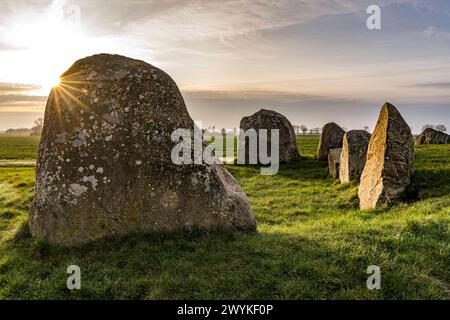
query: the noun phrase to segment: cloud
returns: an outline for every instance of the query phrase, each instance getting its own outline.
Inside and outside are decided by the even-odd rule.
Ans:
[[[225,101],[230,102],[243,101],[256,103],[275,104],[289,104],[313,102],[334,103],[357,102],[353,99],[347,99],[338,97],[291,92],[271,90],[260,90],[256,89],[254,90],[182,90],[183,95],[186,99],[198,102],[217,101]]]
[[[448,89],[450,88],[450,82],[432,82],[428,83],[420,83],[416,85],[417,87],[428,88]]]
[[[31,84],[26,84],[8,83],[4,83],[0,82],[0,95],[8,94],[12,92],[20,92],[38,90],[41,88],[39,85]]]
[[[44,102],[48,99],[47,98],[46,96],[42,96],[22,95],[0,95],[0,105],[5,104],[17,103],[38,102]]]
[[[442,41],[446,41],[450,40],[450,31],[444,30],[440,30],[438,29],[434,26],[430,26],[426,29],[425,29],[423,33],[428,37],[437,40]]]
[[[6,83],[0,83],[0,106],[3,112],[5,108],[11,109],[9,108],[28,106],[40,106],[44,105],[47,98],[47,96],[44,96],[33,94],[42,87],[38,85],[28,84]]]

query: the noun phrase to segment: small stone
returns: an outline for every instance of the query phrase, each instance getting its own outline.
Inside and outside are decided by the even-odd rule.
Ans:
[[[338,148],[334,149],[330,149],[328,155],[328,163],[329,171],[330,175],[334,178],[338,178],[339,176],[340,160],[341,156],[342,148]]]

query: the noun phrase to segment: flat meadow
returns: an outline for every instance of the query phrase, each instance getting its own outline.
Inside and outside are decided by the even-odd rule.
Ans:
[[[33,197],[34,167],[19,166],[0,166],[0,299],[450,299],[450,145],[416,146],[416,162],[413,182],[402,202],[392,206],[366,211],[358,210],[357,183],[341,184],[329,177],[325,163],[314,158],[318,142],[318,136],[298,136],[297,141],[303,158],[299,161],[281,165],[279,173],[274,176],[261,176],[257,166],[226,165],[228,169],[239,182],[248,196],[257,220],[258,233],[253,235],[217,233],[183,232],[174,235],[160,234],[135,234],[121,238],[100,240],[79,248],[56,247],[31,238],[28,227],[28,212]],[[38,139],[26,137],[0,137],[0,160],[33,160],[36,155]],[[66,286],[66,267],[74,264],[81,268],[81,289],[69,291]],[[365,284],[368,276],[366,272],[368,265],[378,265],[381,270],[381,290],[369,290]]]

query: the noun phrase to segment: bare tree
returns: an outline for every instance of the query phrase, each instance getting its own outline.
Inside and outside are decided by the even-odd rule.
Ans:
[[[422,131],[423,131],[429,128],[434,129],[434,126],[430,124],[427,124],[423,126]]]
[[[445,132],[447,131],[447,127],[445,125],[441,124],[439,125],[438,125],[434,128],[439,131]]]
[[[30,136],[39,136],[42,134],[44,119],[42,118],[38,118],[38,119],[34,121],[35,127],[34,125],[31,129]]]
[[[364,126],[363,129],[364,131],[368,132],[369,130],[369,126]]]
[[[319,135],[321,133],[321,129],[317,127],[309,130],[310,134]]]
[[[307,133],[308,129],[305,125],[301,124],[303,125],[300,125],[300,129],[302,132],[304,136],[306,133]]]

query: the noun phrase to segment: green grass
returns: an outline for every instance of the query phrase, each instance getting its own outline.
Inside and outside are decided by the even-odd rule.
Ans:
[[[40,137],[30,136],[16,136],[0,135],[0,160],[32,160],[36,158],[38,147]]]
[[[358,211],[357,184],[341,185],[328,177],[325,164],[313,159],[318,138],[310,137],[298,137],[303,159],[295,163],[282,165],[278,176],[261,176],[256,166],[227,166],[230,171],[242,185],[248,195],[258,223],[258,235],[202,234],[151,235],[137,234],[120,239],[105,239],[74,250],[54,247],[30,238],[27,221],[33,193],[34,168],[0,167],[0,299],[7,299],[116,299],[202,299],[450,299],[449,237],[450,207],[450,146],[422,146],[418,148],[414,180],[405,202],[392,207],[363,212]],[[81,267],[82,290],[70,292],[66,287],[66,267],[74,263]],[[374,291],[366,289],[367,267],[373,264],[381,267],[382,290]]]

